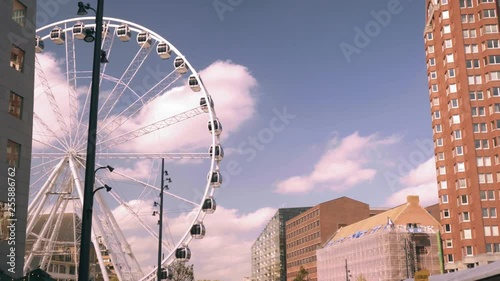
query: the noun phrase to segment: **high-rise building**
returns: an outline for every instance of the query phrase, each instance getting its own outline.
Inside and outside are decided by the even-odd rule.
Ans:
[[[291,281],[296,278],[302,267],[307,271],[309,281],[317,281],[317,274],[316,251],[322,245],[339,229],[351,224],[370,217],[370,214],[375,214],[380,212],[380,210],[371,211],[368,204],[346,197],[341,197],[336,199],[321,203],[294,217],[286,222],[286,234],[287,276],[286,280]]]
[[[286,247],[285,222],[291,218],[296,216],[303,212],[308,210],[311,207],[305,207],[301,208],[285,208],[279,209],[276,213],[270,220],[264,229],[254,243],[251,250],[252,252],[252,272],[251,281],[286,281]]]
[[[447,272],[473,267],[491,262],[500,258],[499,214],[500,202],[500,44],[498,0],[427,0],[426,24],[424,34],[429,86],[429,97],[431,110],[440,209],[445,266]]]
[[[6,274],[16,278],[23,276],[23,271],[25,250],[26,222],[28,203],[31,157],[34,85],[35,33],[34,35],[36,4],[36,0],[1,0],[0,5],[0,135],[0,203],[0,268]]]

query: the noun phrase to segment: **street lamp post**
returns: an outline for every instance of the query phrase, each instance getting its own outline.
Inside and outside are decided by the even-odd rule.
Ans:
[[[95,173],[94,169],[95,165],[96,139],[97,129],[98,109],[101,53],[102,36],[103,14],[103,8],[104,0],[97,0],[97,10],[94,10],[96,14],[96,19],[93,61],[92,79],[90,103],[87,148],[84,190],[83,195],[84,195],[82,215],[81,243],[80,248],[80,261],[78,271],[78,281],[89,281],[90,252],[92,221],[93,197],[93,188],[95,180]],[[79,8],[78,15],[85,14],[86,10],[92,9],[89,4],[85,5],[80,1],[78,4]]]
[[[163,280],[161,279],[165,276],[163,276],[163,272],[161,267],[162,265],[162,240],[163,214],[163,192],[164,188],[168,189],[168,185],[165,185],[165,180],[166,180],[170,183],[172,182],[170,178],[165,179],[165,175],[168,175],[168,173],[165,169],[164,164],[164,158],[162,158],[161,178],[160,187],[160,194],[159,215],[160,217],[158,222],[159,226],[158,244],[157,277],[157,281]]]

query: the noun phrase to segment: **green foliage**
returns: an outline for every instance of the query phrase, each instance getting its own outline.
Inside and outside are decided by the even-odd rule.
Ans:
[[[307,281],[308,271],[301,266],[299,271],[297,275],[293,280],[294,281]]]

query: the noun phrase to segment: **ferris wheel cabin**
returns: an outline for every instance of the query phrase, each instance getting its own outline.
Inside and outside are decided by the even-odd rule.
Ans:
[[[202,110],[206,113],[208,113],[209,112],[208,107],[207,101],[205,97],[201,97],[200,100],[200,106]],[[208,100],[210,101],[210,105],[213,109],[214,104],[210,96],[209,95]]]
[[[185,60],[181,57],[176,57],[174,61],[174,67],[179,74],[185,74],[188,70],[188,66],[186,65]]]
[[[182,246],[178,248],[177,247],[175,254],[176,259],[180,261],[181,262],[187,262],[189,261],[191,257],[191,253],[190,249],[186,246]]]
[[[219,144],[215,146],[215,158],[217,161],[221,161],[222,160],[224,156],[224,152],[222,146]],[[211,158],[214,152],[214,147],[212,146],[210,146],[209,152]]]
[[[206,232],[205,226],[201,223],[203,222],[199,222],[195,224],[194,224],[191,229],[190,232],[192,237],[196,239],[201,239],[205,236]]]
[[[62,28],[56,26],[50,33],[50,38],[55,44],[60,45],[64,44],[65,40],[65,33],[62,29]]]
[[[35,41],[35,52],[38,53],[42,53],[44,48],[44,43],[40,36],[36,36]]]
[[[161,271],[161,276],[162,280],[171,280],[173,277],[173,272],[170,268],[166,267],[168,268],[162,268]]]
[[[202,209],[202,210],[208,214],[212,214],[215,212],[216,208],[216,203],[214,198],[212,197],[208,197],[210,198],[206,198],[203,204]]]
[[[86,34],[85,29],[85,25],[81,22],[77,22],[73,27],[72,31],[75,38],[80,39],[80,40],[85,38]]]
[[[151,35],[147,32],[140,32],[137,36],[137,43],[143,48],[148,48],[151,46],[152,38],[151,40]]]
[[[162,42],[157,45],[157,53],[162,59],[166,59],[170,58],[171,54],[171,50],[169,45],[167,43],[163,42]]]
[[[215,171],[211,173],[211,177],[209,172],[210,184],[214,189],[221,186],[223,182],[223,178],[220,172],[219,171]]]
[[[129,41],[131,37],[131,33],[130,29],[127,24],[124,24],[117,27],[116,32],[117,37],[123,42],[127,42]]]
[[[215,119],[213,123],[213,125],[210,119],[208,122],[208,128],[211,133],[215,133],[218,137],[221,133],[222,131],[222,126],[218,119]]]
[[[199,84],[198,77],[197,79],[196,75],[191,75],[188,80],[189,85],[191,89],[195,92],[199,92],[201,89],[200,85]]]

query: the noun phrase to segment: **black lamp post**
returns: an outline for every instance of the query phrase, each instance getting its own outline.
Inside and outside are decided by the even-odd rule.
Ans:
[[[92,221],[93,197],[93,190],[95,179],[95,161],[98,108],[101,54],[103,15],[103,4],[104,0],[97,0],[97,10],[90,7],[90,4],[83,4],[83,2],[78,2],[78,15],[86,15],[88,9],[93,10],[96,14],[96,19],[93,61],[92,79],[90,105],[88,132],[87,149],[85,173],[84,198],[82,216],[81,245],[80,246],[80,261],[78,271],[78,281],[89,281],[90,252]]]
[[[163,272],[162,267],[162,239],[163,217],[163,193],[164,189],[169,189],[165,182],[171,183],[172,182],[171,178],[165,178],[168,174],[164,167],[164,158],[162,158],[161,180],[160,187],[160,192],[159,215],[160,217],[158,221],[159,227],[158,244],[157,277],[157,281],[163,280],[168,277]],[[155,202],[154,207],[159,205]],[[156,210],[152,215],[156,215]]]

